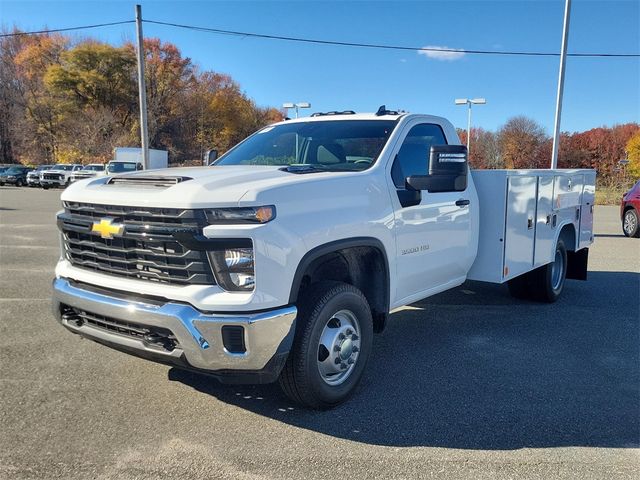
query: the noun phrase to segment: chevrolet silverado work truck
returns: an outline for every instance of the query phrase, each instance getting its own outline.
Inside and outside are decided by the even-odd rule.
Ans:
[[[591,170],[471,170],[453,125],[442,117],[392,112],[382,108],[375,114],[332,112],[270,125],[247,138],[207,167],[177,168],[108,176],[76,182],[62,193],[63,209],[57,216],[62,246],[54,283],[54,313],[65,328],[81,336],[137,356],[215,376],[223,382],[264,383],[278,381],[289,398],[310,408],[327,408],[346,400],[359,382],[372,351],[372,335],[383,330],[392,310],[463,284],[468,279],[505,284],[514,296],[547,302],[556,301],[565,286],[565,278],[586,279],[588,248],[593,240],[592,232],[595,173]]]

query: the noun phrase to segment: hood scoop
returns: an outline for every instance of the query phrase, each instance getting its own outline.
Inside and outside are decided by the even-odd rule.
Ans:
[[[115,176],[110,178],[106,183],[108,185],[137,186],[156,188],[166,188],[192,179],[191,177],[179,176],[139,176]]]

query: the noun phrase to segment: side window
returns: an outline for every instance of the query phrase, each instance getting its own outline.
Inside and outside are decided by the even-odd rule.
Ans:
[[[406,177],[414,175],[426,175],[428,172],[428,165],[431,145],[443,145],[447,144],[443,131],[439,125],[431,124],[418,124],[411,128],[404,140],[392,166],[391,175],[395,186],[399,189],[405,189],[405,181]]]

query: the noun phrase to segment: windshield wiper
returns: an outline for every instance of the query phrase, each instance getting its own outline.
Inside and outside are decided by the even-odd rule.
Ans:
[[[293,164],[279,169],[282,171],[299,174],[313,173],[320,172],[324,172],[329,171],[325,168],[315,164]]]

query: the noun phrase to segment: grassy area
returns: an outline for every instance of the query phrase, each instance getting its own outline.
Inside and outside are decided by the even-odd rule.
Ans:
[[[625,187],[618,185],[599,185],[596,189],[596,196],[595,201],[596,205],[619,205],[622,197],[624,193],[628,191],[629,187]]]

